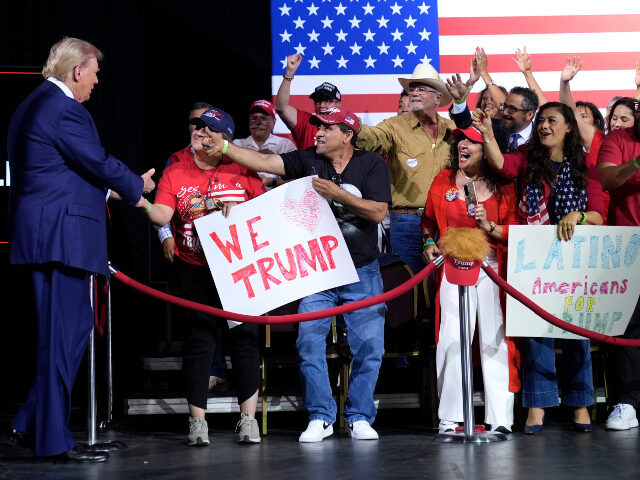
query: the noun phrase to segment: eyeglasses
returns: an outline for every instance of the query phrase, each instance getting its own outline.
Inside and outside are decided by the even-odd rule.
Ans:
[[[336,175],[332,175],[331,180],[337,185],[342,185],[342,175],[340,174],[334,174]]]
[[[253,115],[249,117],[249,121],[251,122],[258,123],[264,123],[268,122],[269,118],[268,116],[255,116]]]
[[[500,110],[504,110],[508,112],[509,114],[513,114],[520,111],[521,112],[527,112],[531,110],[532,109],[522,109],[505,103],[501,103],[500,106]]]
[[[439,94],[440,92],[436,90],[432,89],[423,86],[420,86],[416,87],[409,87],[407,90],[409,94],[414,93],[424,94],[428,93]]]

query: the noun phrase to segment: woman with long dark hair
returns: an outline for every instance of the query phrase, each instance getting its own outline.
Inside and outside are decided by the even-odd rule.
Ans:
[[[595,168],[587,166],[575,116],[571,108],[559,102],[548,102],[538,110],[534,132],[529,141],[516,152],[503,155],[495,143],[487,144],[485,150],[489,164],[499,174],[507,178],[517,179],[521,193],[518,208],[522,223],[531,225],[556,224],[558,240],[570,240],[578,224],[600,225],[603,221],[604,210],[600,178]],[[558,405],[558,379],[562,385],[562,402],[574,408],[574,428],[579,431],[590,432],[592,428],[589,414],[586,407],[593,404],[593,386],[589,340],[562,340],[562,376],[557,378],[556,373],[554,343],[554,338],[525,338],[522,343],[523,405],[530,408],[524,429],[525,433],[537,434],[542,432],[544,408]],[[473,123],[482,133],[484,140],[490,140],[494,135],[490,119],[486,118],[481,110],[475,110]]]

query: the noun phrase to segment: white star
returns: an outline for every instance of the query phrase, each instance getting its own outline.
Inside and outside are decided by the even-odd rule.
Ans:
[[[375,33],[368,29],[368,31],[362,34],[365,36],[365,41],[373,41],[373,36],[374,38]]]
[[[402,6],[399,6],[397,2],[393,5],[395,6],[390,7],[392,10],[392,14],[400,14],[400,12],[402,8]]]
[[[341,58],[337,60],[336,60],[338,64],[338,68],[345,68],[346,70],[347,66],[346,65],[349,60],[344,58],[342,55]]]
[[[287,66],[287,59],[285,56],[284,60],[280,60],[280,61],[282,64],[282,68],[286,68]]]
[[[309,16],[314,15],[318,16],[317,15],[317,11],[319,7],[314,7],[316,6],[312,3],[310,7],[305,7],[307,8],[309,12]]]
[[[318,41],[318,39],[319,33],[316,33],[314,29],[312,29],[312,32],[307,34],[309,37],[309,42]]]
[[[319,64],[321,60],[320,59],[316,59],[315,55],[312,59],[309,59],[310,67],[310,69],[315,68],[319,69]]]
[[[364,60],[366,64],[366,68],[372,67],[370,68],[375,68],[375,65],[374,65],[377,60],[372,58],[370,54],[369,56],[366,60],[365,58]]]
[[[352,51],[352,55],[358,54],[359,55],[362,48],[362,46],[360,46],[356,43],[355,41],[353,45],[349,47]]]
[[[384,40],[381,45],[377,46],[380,52],[379,54],[388,54],[388,49],[391,47],[389,46],[385,45]],[[286,65],[285,66],[286,68]]]
[[[395,32],[392,32],[393,40],[396,41],[396,40],[400,41],[404,32],[398,32],[400,31],[396,28]]]
[[[407,28],[411,27],[415,28],[415,24],[417,20],[418,19],[413,19],[411,15],[406,19],[403,20],[407,23]]]
[[[420,37],[421,35],[421,40],[425,40],[429,41],[429,37],[431,33],[426,31],[426,28],[424,28],[422,32],[419,32]]]
[[[432,60],[428,58],[426,54],[425,55],[420,61],[421,63],[429,65],[431,61]]]
[[[341,15],[339,14],[345,15],[345,11],[347,7],[344,6],[340,3],[338,7],[334,7],[336,10],[336,15]]]
[[[282,38],[282,43],[286,42],[290,42],[290,38],[292,35],[293,34],[289,34],[286,29],[285,29],[284,33],[280,34],[279,34]]]
[[[359,24],[361,21],[362,20],[358,20],[354,14],[354,18],[348,21],[351,23],[351,28],[359,28]]]
[[[282,7],[278,7],[281,11],[281,16],[287,15],[288,16],[289,16],[289,12],[291,9],[289,6],[288,8],[286,4],[282,4],[284,5]]]
[[[364,15],[369,14],[373,15],[373,11],[375,7],[370,5],[369,1],[367,4],[367,6],[362,7],[364,10]]]
[[[323,23],[323,29],[326,28],[332,28],[332,24],[334,20],[330,20],[328,16],[326,16],[324,20],[321,20],[321,23]]]
[[[385,19],[384,16],[381,16],[379,20],[378,18],[377,21],[379,24],[379,28],[387,28],[387,24],[389,21],[389,19]]]
[[[346,43],[346,36],[349,34],[345,33],[341,28],[340,32],[335,34],[338,38],[337,39],[338,43],[340,41],[345,41]]]
[[[411,41],[410,44],[405,46],[406,49],[407,47],[407,54],[415,54],[416,52],[417,45],[413,45],[413,44]]]
[[[294,47],[294,48],[297,54],[304,55],[304,51],[306,50],[306,47],[303,47],[300,42],[298,45],[299,46]]]
[[[426,5],[425,4],[423,0],[423,4],[417,7],[420,9],[420,14],[428,14],[428,9],[431,7]]]
[[[304,29],[304,26],[305,20],[302,20],[300,16],[295,20],[292,22],[297,26],[294,28],[298,29],[299,28]]]
[[[332,55],[332,50],[336,47],[329,46],[331,45],[327,42],[326,46],[321,47],[324,51],[324,55]]]
[[[395,59],[392,59],[392,60],[394,63],[394,68],[397,67],[402,67],[402,62],[403,64],[404,59],[399,58],[399,55],[397,55]]]

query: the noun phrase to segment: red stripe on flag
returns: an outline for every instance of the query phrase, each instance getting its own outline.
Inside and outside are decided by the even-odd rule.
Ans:
[[[497,33],[501,35],[520,34],[578,33],[599,33],[609,29],[618,32],[637,32],[640,21],[640,14],[626,14],[624,15],[582,15],[560,16],[499,17],[447,17],[439,19],[439,35],[484,35]],[[612,29],[606,27],[611,25],[616,26]]]
[[[609,52],[605,53],[585,53],[578,55],[582,64],[582,70],[586,71],[609,70],[634,70],[639,59],[638,52]],[[534,74],[543,71],[560,71],[564,68],[567,58],[575,55],[567,53],[554,53],[552,54],[530,54]],[[469,73],[472,52],[468,55],[441,55],[440,72]],[[504,54],[494,55],[489,54],[489,72],[516,72],[520,71],[511,58],[515,58],[515,48],[513,55]],[[558,82],[560,76],[558,72]]]

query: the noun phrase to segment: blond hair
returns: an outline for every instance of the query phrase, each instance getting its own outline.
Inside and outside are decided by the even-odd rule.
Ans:
[[[64,82],[69,80],[75,67],[85,65],[91,58],[95,57],[97,61],[102,60],[103,56],[102,52],[90,43],[80,39],[69,37],[64,37],[63,39],[51,47],[48,58],[42,72],[43,76],[46,78],[52,77]]]

